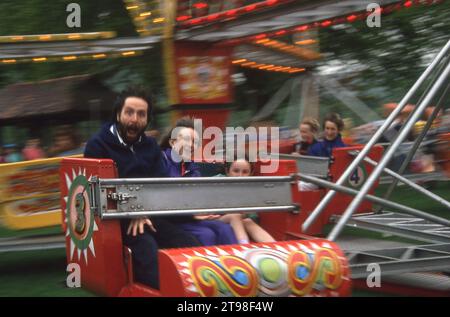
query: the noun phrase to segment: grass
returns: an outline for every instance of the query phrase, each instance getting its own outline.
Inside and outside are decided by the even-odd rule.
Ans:
[[[51,227],[34,229],[26,230],[13,230],[3,227],[0,226],[0,239],[2,238],[15,237],[26,237],[39,236],[57,234],[62,234],[62,230],[60,226],[55,226]]]
[[[417,209],[422,210],[441,217],[445,218],[450,219],[450,211],[445,209],[443,206],[413,189],[409,187],[405,186],[401,186],[396,188],[390,200],[404,204]],[[449,201],[450,199],[450,182],[440,182],[426,183],[426,188],[431,191],[435,194]],[[387,185],[383,185],[378,188],[376,192],[376,195],[381,197],[387,188]]]
[[[406,186],[400,186],[395,189],[390,199],[390,200],[443,218],[450,219],[450,210],[448,210],[440,204],[410,188]],[[410,239],[379,233],[362,229],[346,227],[342,232],[342,234],[377,239],[414,243],[418,242],[423,244],[424,242],[415,241]],[[450,200],[450,182],[436,182],[428,189],[448,201]],[[377,188],[375,195],[382,198],[388,187],[386,184]],[[331,230],[334,225],[327,225],[324,230],[325,237]]]
[[[64,248],[55,250],[36,251],[20,252],[10,252],[1,254],[0,263],[0,296],[6,296],[10,297],[19,296],[34,296],[39,297],[48,296],[57,297],[93,296],[92,294],[80,288],[68,288],[66,285],[66,257]]]

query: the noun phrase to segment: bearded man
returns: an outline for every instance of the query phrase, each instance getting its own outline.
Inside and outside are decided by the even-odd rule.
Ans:
[[[105,124],[98,133],[87,142],[84,154],[85,158],[105,158],[112,159],[116,164],[120,178],[164,177],[168,176],[168,169],[159,146],[154,138],[146,136],[144,132],[150,120],[152,103],[144,91],[136,88],[129,88],[120,94],[115,103],[112,122]],[[158,248],[176,248],[196,246],[200,245],[197,239],[185,232],[169,219],[158,217],[151,219],[146,217],[121,221],[122,238],[125,245],[131,249],[132,253],[134,276],[136,281],[157,289],[159,288],[158,260],[157,254]]]

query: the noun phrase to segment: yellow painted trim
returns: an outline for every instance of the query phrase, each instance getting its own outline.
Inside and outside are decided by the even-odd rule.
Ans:
[[[65,157],[55,157],[53,158],[48,158],[35,160],[18,162],[12,163],[4,163],[0,165],[0,174],[3,169],[8,170],[12,168],[18,168],[24,166],[28,166],[37,165],[45,163],[52,163],[60,161]],[[83,157],[82,153],[77,155],[68,156],[68,157],[73,158],[81,158]]]
[[[3,225],[9,229],[16,230],[20,230],[40,228],[61,225],[61,221],[62,217],[60,209],[45,212],[41,212],[36,214],[16,214],[11,206],[16,202],[11,203],[3,204],[2,212],[0,212]]]
[[[17,204],[24,200],[29,200],[35,198],[40,198],[51,197],[56,199],[60,199],[60,194],[59,187],[54,189],[56,191],[43,192],[26,196],[17,196],[3,197],[1,191],[4,190],[3,184],[0,184],[0,198],[3,199],[0,203],[0,218],[3,226],[13,230],[31,229],[61,225],[61,211],[60,209],[30,213],[17,212],[14,208]],[[25,167],[40,165],[54,165],[60,162],[64,157],[56,157],[58,158],[53,158],[2,164],[0,166],[0,179],[1,181],[4,175],[11,175]],[[73,158],[80,158],[84,156],[80,154],[80,155],[69,156]]]

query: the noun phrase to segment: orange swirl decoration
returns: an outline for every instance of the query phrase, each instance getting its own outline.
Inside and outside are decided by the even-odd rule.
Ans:
[[[214,297],[227,295],[231,294],[237,297],[243,297],[256,296],[259,284],[259,278],[257,272],[249,263],[238,257],[234,256],[220,256],[217,262],[204,257],[193,257],[189,259],[189,268],[194,282],[201,296]]]
[[[303,251],[295,251],[290,254],[287,261],[288,265],[288,282],[293,292],[297,295],[302,296],[310,293],[315,283],[323,284],[327,289],[336,289],[342,284],[342,271],[341,264],[337,256],[333,250],[324,248],[320,248],[315,251],[314,256]]]

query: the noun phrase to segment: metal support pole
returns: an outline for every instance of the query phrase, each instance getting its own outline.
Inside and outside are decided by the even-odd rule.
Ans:
[[[174,210],[156,210],[115,212],[107,213],[102,213],[101,218],[103,220],[119,219],[130,218],[138,218],[150,216],[152,217],[157,216],[175,216],[194,215],[217,214],[239,213],[272,212],[291,212],[297,210],[297,206],[291,205],[293,206],[284,206],[262,207],[253,207],[231,208],[220,208],[198,209]]]
[[[387,208],[392,208],[398,210],[407,214],[411,215],[431,221],[446,226],[450,226],[450,220],[435,216],[416,209],[393,202],[371,195],[366,195],[364,198],[367,200],[377,204],[382,205]],[[312,176],[301,174],[298,174],[300,178],[308,182],[343,193],[356,196],[358,193],[358,191],[327,181]]]
[[[434,110],[420,134],[415,141],[410,151],[401,166],[398,172],[398,175],[402,175],[416,152],[420,144],[421,144],[432,124],[437,115],[442,108],[443,104],[443,101],[446,96],[450,86],[449,85],[439,101]],[[389,186],[386,192],[383,197],[388,200],[398,183],[398,179],[394,179],[392,183]],[[380,208],[376,211],[380,212],[382,209]]]
[[[413,114],[408,122],[406,122],[404,128],[402,129],[390,148],[384,155],[369,177],[362,187],[360,191],[353,201],[350,204],[337,224],[332,230],[327,238],[332,241],[334,241],[344,226],[347,221],[351,216],[375,182],[387,164],[395,153],[396,150],[406,137],[409,132],[416,121],[421,115],[432,99],[444,83],[446,83],[450,70],[450,64],[448,64],[443,72],[439,77],[436,83],[421,103],[417,106]]]
[[[177,178],[130,178],[104,179],[100,179],[99,182],[102,186],[115,185],[133,186],[149,184],[178,184],[176,185],[185,184],[190,184],[194,185],[199,184],[218,183],[219,182],[218,178],[210,177],[197,177],[193,178],[179,177]],[[276,183],[283,183],[292,181],[292,176],[251,176],[249,177],[226,177],[220,178],[220,183],[248,183],[246,182],[255,183],[261,183],[265,182]],[[90,182],[95,184],[95,181]]]
[[[342,185],[355,169],[367,155],[371,149],[382,135],[391,125],[400,112],[401,112],[409,100],[414,94],[439,63],[441,60],[450,49],[450,39],[438,54],[433,61],[422,74],[413,86],[403,98],[398,105],[388,117],[381,127],[376,132],[364,147],[356,158],[352,162],[335,184]],[[302,227],[303,231],[306,231],[309,227],[317,218],[332,199],[336,193],[334,190],[330,190],[321,201],[311,214],[305,221]]]
[[[407,185],[437,202],[441,204],[447,208],[450,209],[450,204],[447,200],[418,185],[406,178],[391,170],[387,168],[384,168],[383,171],[387,174],[395,178],[396,180],[401,182]],[[373,166],[377,166],[377,162],[374,161],[368,157],[367,156],[364,160],[368,163]],[[387,200],[387,198],[383,197],[383,198]]]

